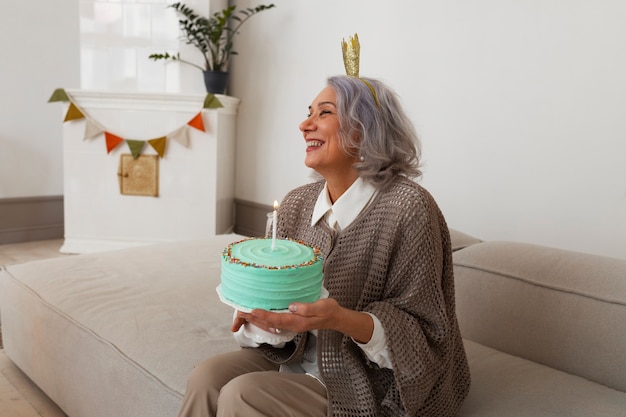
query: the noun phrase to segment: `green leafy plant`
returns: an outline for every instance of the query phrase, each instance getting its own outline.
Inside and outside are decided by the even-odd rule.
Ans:
[[[168,5],[183,17],[179,21],[179,26],[183,33],[181,37],[186,43],[194,46],[202,53],[205,63],[204,68],[192,62],[180,58],[180,53],[172,54],[167,52],[150,54],[149,58],[155,61],[162,60],[169,60],[182,62],[198,68],[203,71],[227,71],[230,57],[237,54],[233,49],[233,40],[241,26],[257,13],[273,8],[275,4],[259,5],[253,8],[248,8],[237,11],[235,4],[208,17],[199,16],[193,9],[180,2]]]

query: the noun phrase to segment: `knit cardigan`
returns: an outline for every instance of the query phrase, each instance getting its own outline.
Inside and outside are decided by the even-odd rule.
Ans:
[[[424,188],[404,177],[398,177],[390,186],[379,192],[369,206],[365,208],[349,226],[337,233],[322,221],[311,227],[311,219],[316,200],[323,187],[323,182],[308,184],[291,191],[282,201],[279,210],[278,235],[300,240],[321,250],[324,258],[324,285],[332,298],[345,308],[372,313],[379,319],[384,329],[393,370],[382,368],[370,361],[350,337],[332,330],[319,330],[317,341],[318,366],[327,390],[329,416],[403,416],[442,417],[455,415],[469,389],[470,375],[455,312],[453,267],[449,232],[443,216],[433,198]],[[308,333],[301,333],[281,350],[264,344],[259,350],[276,363],[301,362]]]

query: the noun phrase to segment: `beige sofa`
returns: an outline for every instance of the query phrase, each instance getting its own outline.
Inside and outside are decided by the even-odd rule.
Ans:
[[[237,348],[229,332],[232,310],[219,302],[214,289],[219,279],[219,256],[223,247],[241,236],[223,235],[200,241],[164,244],[102,253],[65,257],[6,267],[0,271],[0,308],[6,354],[71,417],[171,417],[177,414],[187,376],[195,363],[207,356]],[[472,388],[460,416],[626,416],[626,261],[585,255],[528,245],[499,242],[482,242],[453,230],[456,270],[457,309],[472,371]]]
[[[456,233],[457,248],[464,247],[454,253],[457,312],[469,359],[472,381],[469,395],[459,415],[464,416],[534,417],[541,416],[626,416],[626,261],[526,244],[507,242],[479,242],[465,235]]]

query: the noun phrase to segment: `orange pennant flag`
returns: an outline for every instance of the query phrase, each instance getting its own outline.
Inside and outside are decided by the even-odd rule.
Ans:
[[[166,137],[162,137],[154,139],[148,140],[148,142],[161,158],[163,158],[165,150],[166,142]]]
[[[202,112],[200,112],[190,121],[187,124],[199,130],[204,131],[205,131],[204,125],[202,117]]]
[[[105,131],[106,144],[107,148],[107,153],[109,153],[116,147],[125,140],[122,138]]]
[[[70,102],[70,105],[65,117],[64,122],[84,118],[83,114],[74,103]]]

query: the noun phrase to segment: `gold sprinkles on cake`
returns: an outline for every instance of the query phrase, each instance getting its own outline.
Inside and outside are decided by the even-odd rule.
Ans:
[[[284,270],[310,266],[316,263],[321,257],[321,251],[316,247],[310,246],[303,241],[287,238],[286,240],[297,243],[312,249],[313,253],[313,258],[306,262],[294,265],[272,266],[263,265],[255,263],[247,262],[243,261],[238,258],[232,256],[231,248],[239,243],[258,238],[246,238],[230,244],[226,247],[222,253],[223,258],[229,263],[234,264],[238,264],[245,267],[260,268],[272,270]]]

